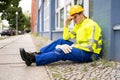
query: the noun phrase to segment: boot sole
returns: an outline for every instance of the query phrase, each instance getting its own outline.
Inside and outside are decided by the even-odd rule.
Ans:
[[[25,58],[25,53],[23,52],[23,48],[20,48],[20,54],[23,61],[27,60]]]
[[[28,56],[26,55],[28,55],[23,48],[20,48],[20,54],[23,61],[25,61],[25,63],[28,67],[29,66],[33,63],[32,62]]]

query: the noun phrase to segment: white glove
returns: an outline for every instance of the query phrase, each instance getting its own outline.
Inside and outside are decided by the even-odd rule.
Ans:
[[[58,49],[58,48],[62,49],[62,51],[66,54],[70,52],[71,52],[72,47],[66,44],[62,45],[58,45],[54,48]]]
[[[75,47],[75,44],[72,44],[71,47]]]

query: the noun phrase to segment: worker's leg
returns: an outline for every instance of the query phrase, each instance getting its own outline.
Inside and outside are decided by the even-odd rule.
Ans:
[[[63,57],[63,60],[69,60],[77,62],[88,62],[92,61],[92,58],[91,58],[93,54],[92,52],[88,52],[75,48],[73,48],[71,53],[70,53]]]
[[[65,60],[63,61],[68,60],[69,60],[77,62],[87,62],[92,61],[91,57],[93,53],[89,52],[87,52],[74,48],[73,48],[71,53],[65,54],[64,53],[61,49],[56,49],[55,51],[47,52],[49,53],[39,54],[35,56],[36,61],[36,65],[42,65],[54,62],[61,60]]]
[[[62,57],[62,60],[66,61],[64,60],[69,60],[77,62],[91,62],[89,61],[95,60],[99,58],[99,55],[95,54],[91,52],[87,52],[73,47],[71,52],[67,54],[65,54],[65,56]],[[57,49],[57,52],[62,53],[64,54],[63,51],[61,49]],[[94,59],[93,58],[94,56]]]
[[[62,58],[65,54],[64,53],[60,53],[59,55],[59,53],[55,51],[52,51],[47,53],[41,54],[39,54],[35,56],[36,62],[37,67],[38,66],[43,65],[54,62],[61,60],[62,60]]]
[[[72,42],[67,40],[59,39],[55,41],[46,46],[42,48],[41,47],[40,53],[45,53],[55,50],[56,45],[60,45],[65,44],[72,45],[74,43]]]

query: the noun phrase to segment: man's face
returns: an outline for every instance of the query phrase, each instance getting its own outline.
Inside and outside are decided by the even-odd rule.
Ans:
[[[75,14],[71,17],[73,17],[73,20],[75,23],[76,24],[80,23],[82,19],[82,15],[80,14]]]

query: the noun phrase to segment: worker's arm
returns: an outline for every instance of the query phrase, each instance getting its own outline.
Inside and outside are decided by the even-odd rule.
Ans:
[[[64,28],[63,35],[63,39],[66,40],[73,38],[75,38],[76,35],[75,30],[74,28],[72,31],[69,31],[69,30],[68,26],[73,18],[71,15],[70,17],[69,17],[66,19]]]

